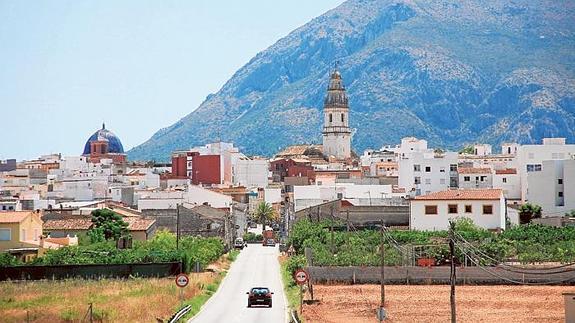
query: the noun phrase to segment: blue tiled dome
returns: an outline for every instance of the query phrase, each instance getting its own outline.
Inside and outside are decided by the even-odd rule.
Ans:
[[[121,142],[117,136],[110,131],[106,129],[104,123],[101,129],[95,132],[87,141],[85,145],[83,155],[90,155],[90,150],[91,142],[99,140],[106,140],[109,142],[108,147],[108,153],[125,153]]]

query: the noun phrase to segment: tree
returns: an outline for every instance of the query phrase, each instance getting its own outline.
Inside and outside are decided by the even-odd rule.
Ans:
[[[464,154],[472,154],[470,155],[474,154],[475,151],[473,146],[471,145],[469,146],[467,146],[463,148],[463,149],[459,151],[459,153]]]
[[[521,225],[522,224],[530,223],[532,219],[536,218],[540,218],[542,213],[542,209],[541,206],[535,204],[527,203],[522,205],[519,209],[520,221]]]
[[[265,202],[260,202],[262,203],[259,203],[254,213],[254,218],[258,221],[262,223],[263,227],[262,232],[265,231],[266,223],[271,220],[275,218],[276,214],[275,210],[274,210],[270,204]]]
[[[103,240],[117,240],[122,237],[125,237],[129,235],[127,227],[128,227],[128,223],[124,222],[122,217],[111,210],[107,209],[99,209],[92,212],[92,218],[93,228],[88,233],[93,243],[101,241],[103,236]]]
[[[575,210],[571,210],[570,212],[565,213],[565,216],[568,217],[574,217],[575,219]]]

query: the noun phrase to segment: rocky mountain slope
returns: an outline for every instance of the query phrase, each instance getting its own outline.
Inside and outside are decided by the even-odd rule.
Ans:
[[[131,159],[168,159],[171,151],[218,140],[232,141],[248,154],[270,155],[287,145],[298,143],[321,142],[321,111],[329,74],[336,60],[347,87],[351,110],[350,122],[355,131],[352,143],[355,151],[399,142],[401,137],[412,135],[427,139],[432,146],[456,149],[467,143],[480,141],[495,144],[506,141],[525,143],[539,142],[543,136],[565,136],[569,142],[575,142],[575,2],[568,0],[545,1],[541,0],[512,1],[494,0],[449,1],[445,0],[350,0],[304,25],[256,56],[236,73],[216,94],[209,95],[200,107],[170,127],[162,129],[141,145],[128,152]]]

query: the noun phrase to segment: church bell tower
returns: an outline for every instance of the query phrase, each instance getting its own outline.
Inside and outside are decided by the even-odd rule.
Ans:
[[[331,74],[323,109],[324,113],[323,142],[323,153],[328,157],[332,156],[338,159],[346,159],[351,157],[351,131],[349,127],[349,113],[348,100],[340,72],[336,68]]]

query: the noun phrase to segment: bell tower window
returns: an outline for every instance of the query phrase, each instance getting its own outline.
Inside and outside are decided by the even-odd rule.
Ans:
[[[329,121],[330,123],[334,120],[332,120],[332,115],[330,112],[329,117]]]
[[[342,112],[341,117],[341,121],[343,124],[344,120],[344,115]]]

